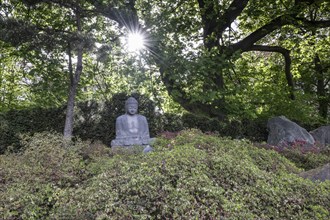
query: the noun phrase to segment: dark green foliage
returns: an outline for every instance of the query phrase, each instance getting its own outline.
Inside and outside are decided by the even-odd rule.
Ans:
[[[1,125],[0,130],[0,153],[4,153],[10,145],[10,149],[16,151],[22,147],[20,143],[20,135],[26,133],[32,134],[43,131],[55,131],[61,133],[64,127],[65,113],[65,106],[59,108],[47,109],[37,108],[21,110],[13,110],[1,113],[0,118]],[[115,121],[118,116],[125,113],[124,105],[125,101],[129,96],[123,93],[120,93],[113,96],[111,100],[103,103],[99,103],[92,101],[78,103],[75,110],[76,112],[74,130],[74,135],[85,140],[101,141],[108,146],[115,135]],[[136,94],[132,94],[140,102],[140,113],[146,116],[149,122],[151,135],[155,136],[159,129],[158,117],[156,112],[154,103],[146,97]]]
[[[329,148],[325,148],[321,150],[318,152],[303,152],[299,149],[295,148],[297,149],[286,149],[279,153],[284,156],[296,164],[297,167],[300,167],[306,170],[308,170],[316,168],[328,163],[330,163],[330,150]]]
[[[123,93],[118,93],[113,96],[110,100],[103,103],[90,102],[80,103],[78,104],[75,127],[74,131],[74,135],[78,136],[85,140],[101,140],[105,145],[110,145],[111,140],[115,139],[115,122],[117,117],[125,113],[125,102],[130,95]],[[139,104],[139,114],[145,115],[148,120],[150,132],[151,136],[155,136],[158,131],[159,127],[158,119],[157,114],[155,110],[155,104],[147,97],[142,95],[136,94],[131,95],[138,100]]]
[[[4,153],[6,149],[10,146],[10,150],[17,150],[21,147],[20,142],[20,135],[26,133],[32,134],[36,132],[47,131],[51,131],[62,132],[64,123],[65,116],[65,112],[64,108],[55,108],[49,109],[36,108],[32,109],[16,110],[11,110],[7,112],[0,112],[0,153]]]
[[[257,148],[247,141],[231,140],[203,134],[196,130],[181,132],[175,139],[159,139],[154,152],[147,154],[116,154],[100,143],[89,144],[85,142],[63,143],[61,136],[47,133],[36,134],[33,138],[25,138],[24,150],[19,154],[0,155],[1,188],[0,195],[0,219],[7,219],[328,219],[330,215],[330,182],[316,183],[301,178],[295,175],[301,171],[292,163],[274,151]]]
[[[163,127],[162,131],[175,132],[180,131],[184,129],[183,121],[182,120],[182,116],[177,114],[169,113],[165,113],[161,119],[162,119],[161,123]]]
[[[231,120],[219,121],[219,120],[201,116],[197,116],[192,114],[187,113],[182,116],[182,120],[183,128],[194,128],[202,130],[204,132],[218,132],[221,136],[225,136],[235,138],[246,138],[255,141],[266,141],[268,133],[266,127],[267,121],[262,119],[251,119]]]
[[[0,159],[1,163],[1,180],[0,185],[3,190],[0,197],[1,204],[0,215],[0,219],[44,219],[49,213],[56,201],[57,193],[63,188],[76,186],[89,176],[85,168],[85,164],[83,160],[82,154],[84,147],[81,142],[71,143],[69,148],[64,148],[65,144],[62,137],[56,134],[52,134],[44,132],[36,134],[32,137],[26,137],[22,144],[24,150],[19,154],[12,154],[2,155]]]
[[[146,96],[137,94],[132,94],[139,102],[139,113],[147,117],[149,125],[150,133],[152,137],[165,131],[176,132],[189,128],[194,128],[202,130],[204,132],[213,132],[218,133],[222,136],[226,136],[236,138],[247,138],[254,141],[263,141],[267,139],[266,121],[260,119],[256,120],[246,119],[242,120],[222,121],[221,122],[216,119],[186,113],[181,116],[167,113],[161,114],[155,110],[155,103]],[[65,105],[64,107],[48,109],[36,108],[20,110],[13,110],[1,113],[0,118],[1,125],[0,130],[0,153],[4,153],[11,144],[10,149],[16,151],[21,147],[20,142],[20,135],[26,133],[32,134],[36,132],[49,131],[55,131],[61,133],[64,127],[65,113]],[[88,101],[78,103],[75,109],[75,113],[74,135],[84,140],[101,141],[108,146],[115,137],[115,121],[117,117],[125,113],[124,104],[129,95],[122,93],[117,93],[109,101],[103,102]]]
[[[222,127],[220,121],[219,121],[215,119],[211,119],[206,117],[200,116],[195,115],[187,113],[182,116],[182,122],[184,127],[187,128],[194,128],[199,129],[205,132],[208,131],[220,131]]]

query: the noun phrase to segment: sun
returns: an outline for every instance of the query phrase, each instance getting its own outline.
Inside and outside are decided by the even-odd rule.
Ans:
[[[145,38],[143,34],[139,32],[130,32],[127,37],[127,48],[129,52],[138,52],[143,49],[145,48]]]

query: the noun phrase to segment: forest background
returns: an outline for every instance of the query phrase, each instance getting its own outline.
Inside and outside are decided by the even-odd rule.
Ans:
[[[116,1],[94,0],[23,0],[2,0],[0,6],[0,78],[1,146],[2,152],[10,145],[19,147],[19,135],[47,130],[62,132],[66,138],[77,136],[85,139],[100,140],[107,145],[114,136],[114,119],[124,112],[124,100],[131,94],[139,99],[141,112],[149,118],[152,136],[164,131],[177,131],[187,128],[198,128],[204,131],[218,132],[224,136],[262,141],[267,138],[266,123],[271,116],[284,115],[302,125],[309,130],[329,122],[329,76],[330,72],[329,53],[330,44],[329,29],[330,23],[329,2],[324,0],[277,0],[265,1],[247,0],[219,1],[209,0],[187,1],[158,1],[138,0]],[[128,33],[140,33],[144,38],[144,46],[142,50],[132,52],[124,45]]]

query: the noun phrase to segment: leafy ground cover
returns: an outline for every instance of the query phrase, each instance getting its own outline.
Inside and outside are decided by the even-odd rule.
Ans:
[[[295,163],[273,150],[256,147],[247,140],[232,140],[202,133],[196,130],[189,130],[168,138],[159,138],[151,154],[135,154],[131,152],[115,152],[100,143],[90,143],[77,140],[72,143],[64,143],[60,135],[49,133],[40,133],[23,140],[23,147],[19,153],[8,153],[0,156],[0,219],[7,219],[330,219],[330,181],[320,183],[300,178],[297,174],[302,171]]]

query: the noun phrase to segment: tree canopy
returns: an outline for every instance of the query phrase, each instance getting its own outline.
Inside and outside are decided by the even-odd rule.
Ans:
[[[67,103],[67,135],[72,133],[73,108],[76,99],[105,99],[116,92],[127,92],[136,91],[149,94],[165,102],[160,96],[167,97],[163,89],[163,84],[169,96],[187,110],[194,113],[222,119],[229,116],[256,117],[283,114],[295,119],[322,118],[327,121],[330,100],[329,89],[329,49],[330,3],[325,0],[273,0],[267,1],[245,0],[191,0],[187,1],[155,0],[106,1],[100,0],[27,0],[23,1],[7,0],[0,3],[0,56],[1,110],[26,107],[32,105],[47,107]],[[142,51],[135,57],[129,55],[124,51],[121,41],[127,31],[133,30],[143,32],[146,38],[147,51]]]
[[[329,71],[327,67],[326,58],[329,51],[329,34],[330,18],[329,10],[330,4],[326,1],[279,1],[275,0],[269,1],[240,0],[228,1],[200,0],[198,1],[138,1],[138,10],[142,19],[157,40],[157,46],[151,49],[155,57],[155,61],[159,66],[162,79],[172,97],[184,107],[190,111],[220,118],[232,111],[230,103],[242,101],[243,106],[248,104],[243,100],[258,101],[251,108],[265,107],[272,104],[265,99],[270,100],[275,92],[282,97],[276,102],[292,102],[296,99],[302,99],[301,95],[314,94],[328,106],[327,80]],[[311,85],[318,81],[319,87],[310,86],[309,92],[305,88],[307,75],[314,75],[314,80],[307,83]],[[306,53],[300,52],[303,47],[311,57],[319,57],[320,61],[302,59],[298,56],[308,57]],[[307,72],[301,72],[301,67],[313,67]],[[258,90],[263,89],[255,96],[250,96]],[[322,43],[322,55],[318,52]],[[321,72],[316,69],[322,70],[323,78],[319,77]],[[266,97],[263,93],[270,93]],[[316,105],[322,105],[321,101]]]
[[[60,1],[56,0],[22,1],[11,0],[1,3],[0,32],[0,39],[3,46],[1,50],[9,56],[0,56],[3,60],[1,68],[1,82],[4,86],[1,105],[2,109],[10,109],[30,105],[34,105],[47,107],[57,105],[62,105],[66,100],[67,104],[67,117],[64,130],[64,135],[69,137],[72,135],[73,113],[76,98],[80,99],[97,98],[103,95],[107,97],[107,93],[112,94],[124,90],[128,83],[124,76],[137,70],[136,63],[130,65],[131,59],[124,54],[120,47],[120,38],[123,34],[123,26],[125,22],[124,12],[129,5],[123,1],[107,2],[104,6],[102,1]],[[134,88],[136,84],[132,83],[129,88]],[[25,90],[21,90],[20,83]]]

